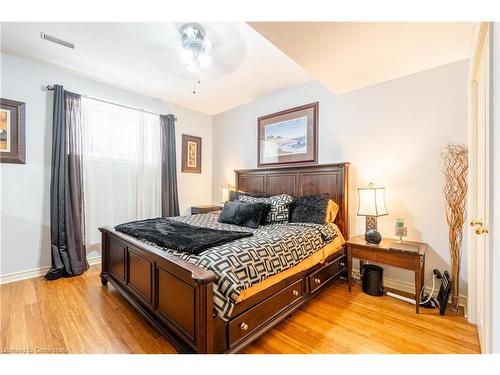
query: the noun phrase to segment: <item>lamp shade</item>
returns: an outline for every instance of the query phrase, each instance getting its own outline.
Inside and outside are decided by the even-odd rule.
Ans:
[[[359,202],[357,216],[374,216],[376,217],[386,215],[388,214],[385,203],[385,188],[381,187],[377,188],[373,187],[371,183],[369,188],[358,188],[358,192]]]

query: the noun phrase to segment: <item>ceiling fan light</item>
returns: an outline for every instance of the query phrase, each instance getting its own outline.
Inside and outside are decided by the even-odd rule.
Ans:
[[[182,60],[185,62],[187,70],[193,73],[193,94],[196,94],[196,84],[199,84],[199,80],[196,76],[199,70],[207,66],[210,62],[210,57],[208,53],[212,46],[210,41],[206,38],[205,33],[201,25],[193,23],[183,25],[180,30],[182,51],[181,56]]]
[[[180,29],[181,37],[182,47],[189,50],[195,51],[199,54],[203,53],[207,47],[210,43],[206,38],[203,30],[201,26],[197,24],[187,24]]]
[[[191,25],[189,25],[183,30],[185,35],[187,39],[191,39],[196,38],[196,37],[198,33],[198,29],[196,29]]]

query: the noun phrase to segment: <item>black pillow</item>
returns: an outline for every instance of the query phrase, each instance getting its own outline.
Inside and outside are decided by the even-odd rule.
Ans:
[[[236,212],[235,219],[235,224],[238,225],[253,228],[257,228],[266,221],[267,215],[270,209],[270,204],[262,203],[247,203],[241,202]]]
[[[289,222],[295,223],[299,222],[310,223],[324,224],[326,220],[328,201],[330,197],[328,193],[326,193],[319,195],[314,195],[298,197],[294,198],[289,207]]]
[[[234,217],[236,213],[236,211],[240,203],[239,201],[227,201],[229,202],[225,202],[224,206],[219,216],[218,221],[222,223],[228,223],[232,224],[234,220]]]
[[[258,228],[265,220],[270,209],[270,205],[263,203],[249,203],[237,201],[226,202],[219,217],[218,222],[253,228]]]

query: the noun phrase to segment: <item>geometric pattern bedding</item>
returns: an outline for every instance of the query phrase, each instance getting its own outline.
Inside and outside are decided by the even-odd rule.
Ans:
[[[221,223],[217,221],[220,212],[212,212],[207,214],[173,217],[169,218],[196,226],[225,230],[252,232],[254,236],[242,238],[219,246],[210,248],[196,255],[165,248],[152,244],[168,253],[213,272],[217,276],[214,285],[214,311],[226,322],[230,316],[241,291],[296,265],[336,238],[338,234],[333,226],[328,224],[292,223],[287,222],[267,225],[254,229]]]

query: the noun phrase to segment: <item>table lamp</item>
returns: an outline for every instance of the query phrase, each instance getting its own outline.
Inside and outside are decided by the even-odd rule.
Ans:
[[[223,187],[221,187],[221,203],[224,203],[230,200],[231,196],[231,191],[234,190],[234,186],[233,188],[229,183],[227,186]]]
[[[358,192],[359,202],[357,216],[366,216],[366,227],[365,240],[370,243],[379,244],[382,238],[380,234],[377,230],[377,217],[387,215],[388,213],[385,204],[385,188],[381,187],[374,187],[372,182],[368,187],[358,188]]]

